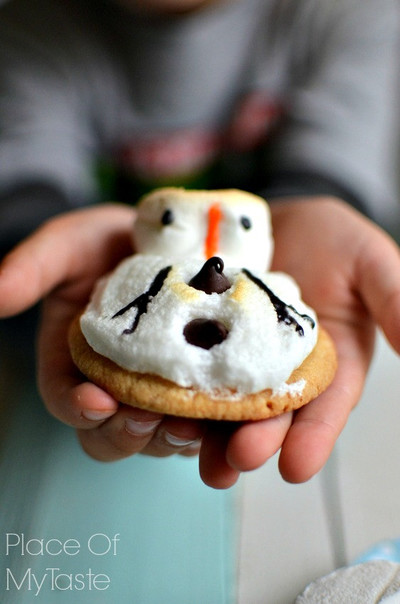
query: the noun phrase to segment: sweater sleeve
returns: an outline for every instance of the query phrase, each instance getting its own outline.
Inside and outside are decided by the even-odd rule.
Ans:
[[[56,13],[45,14],[34,4],[23,1],[7,3],[0,8],[0,234],[1,246],[8,246],[40,224],[44,219],[54,214],[91,201],[95,193],[94,185],[89,178],[94,144],[91,138],[85,105],[78,93],[79,81],[73,72],[73,64],[66,59],[66,46],[72,43],[65,26]]]
[[[307,0],[299,2],[291,20],[291,50],[288,68],[287,119],[275,142],[269,196],[328,193],[337,194],[377,218],[387,217],[395,206],[397,195],[396,181],[398,114],[399,32],[400,7],[395,0]]]

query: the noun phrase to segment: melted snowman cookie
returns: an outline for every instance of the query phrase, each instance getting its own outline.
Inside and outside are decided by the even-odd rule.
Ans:
[[[122,402],[162,412],[193,417],[238,420],[269,417],[300,406],[317,396],[332,380],[336,365],[335,351],[329,338],[318,326],[316,314],[301,299],[299,288],[289,276],[268,271],[273,249],[268,205],[261,198],[239,191],[187,191],[169,188],[155,191],[140,202],[133,232],[134,244],[139,253],[126,259],[114,272],[99,282],[86,309],[71,327],[70,341],[73,358],[82,372]]]

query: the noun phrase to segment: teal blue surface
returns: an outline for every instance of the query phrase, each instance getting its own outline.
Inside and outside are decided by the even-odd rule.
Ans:
[[[374,544],[369,548],[358,556],[352,563],[354,565],[376,560],[385,560],[396,563],[400,563],[400,538],[393,539],[386,539]]]
[[[0,471],[1,486],[1,600],[4,604],[53,603],[93,604],[230,604],[235,601],[236,520],[235,491],[216,491],[205,486],[198,477],[197,460],[177,457],[160,460],[139,455],[118,463],[104,464],[91,460],[81,450],[74,431],[48,416],[33,388],[22,381],[15,392],[2,393],[2,398],[12,402],[13,415],[2,413],[2,453]],[[60,552],[63,542],[67,552]]]

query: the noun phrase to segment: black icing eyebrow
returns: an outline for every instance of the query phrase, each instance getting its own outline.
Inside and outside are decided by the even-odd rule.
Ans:
[[[163,213],[161,217],[161,223],[163,226],[167,226],[173,223],[174,221],[174,215],[171,209],[166,209]]]

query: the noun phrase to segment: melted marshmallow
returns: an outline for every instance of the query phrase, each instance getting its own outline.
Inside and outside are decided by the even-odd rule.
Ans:
[[[288,275],[268,272],[273,250],[269,208],[265,201],[251,194],[239,191],[185,191],[181,189],[167,188],[156,190],[140,202],[133,232],[133,242],[138,254],[127,259],[109,276],[100,281],[81,320],[82,331],[92,349],[128,370],[161,376],[184,387],[190,387],[213,393],[230,392],[235,401],[235,394],[251,393],[270,388],[279,393],[302,389],[302,384],[290,386],[284,383],[316,345],[317,330],[315,313],[301,301],[299,288]],[[210,271],[217,272],[218,287],[204,288],[202,284]],[[211,255],[213,260],[203,265]]]
[[[242,393],[256,392],[266,388],[279,389],[313,348],[316,342],[315,313],[301,301],[298,288],[290,277],[276,273],[253,273],[288,305],[292,323],[280,321],[275,308],[268,295],[238,268],[226,268],[224,272],[232,286],[222,293],[207,294],[188,285],[189,281],[202,267],[202,261],[189,259],[173,266],[169,271],[159,292],[149,300],[145,311],[140,316],[135,329],[131,331],[139,312],[138,305],[131,304],[148,291],[157,276],[166,266],[165,259],[159,256],[137,255],[124,261],[112,275],[99,283],[88,307],[81,320],[81,327],[90,347],[128,370],[158,375],[185,387],[191,387],[206,391],[230,389]],[[207,350],[189,343],[184,336],[185,325],[198,318],[219,322],[227,328],[227,338]]]

